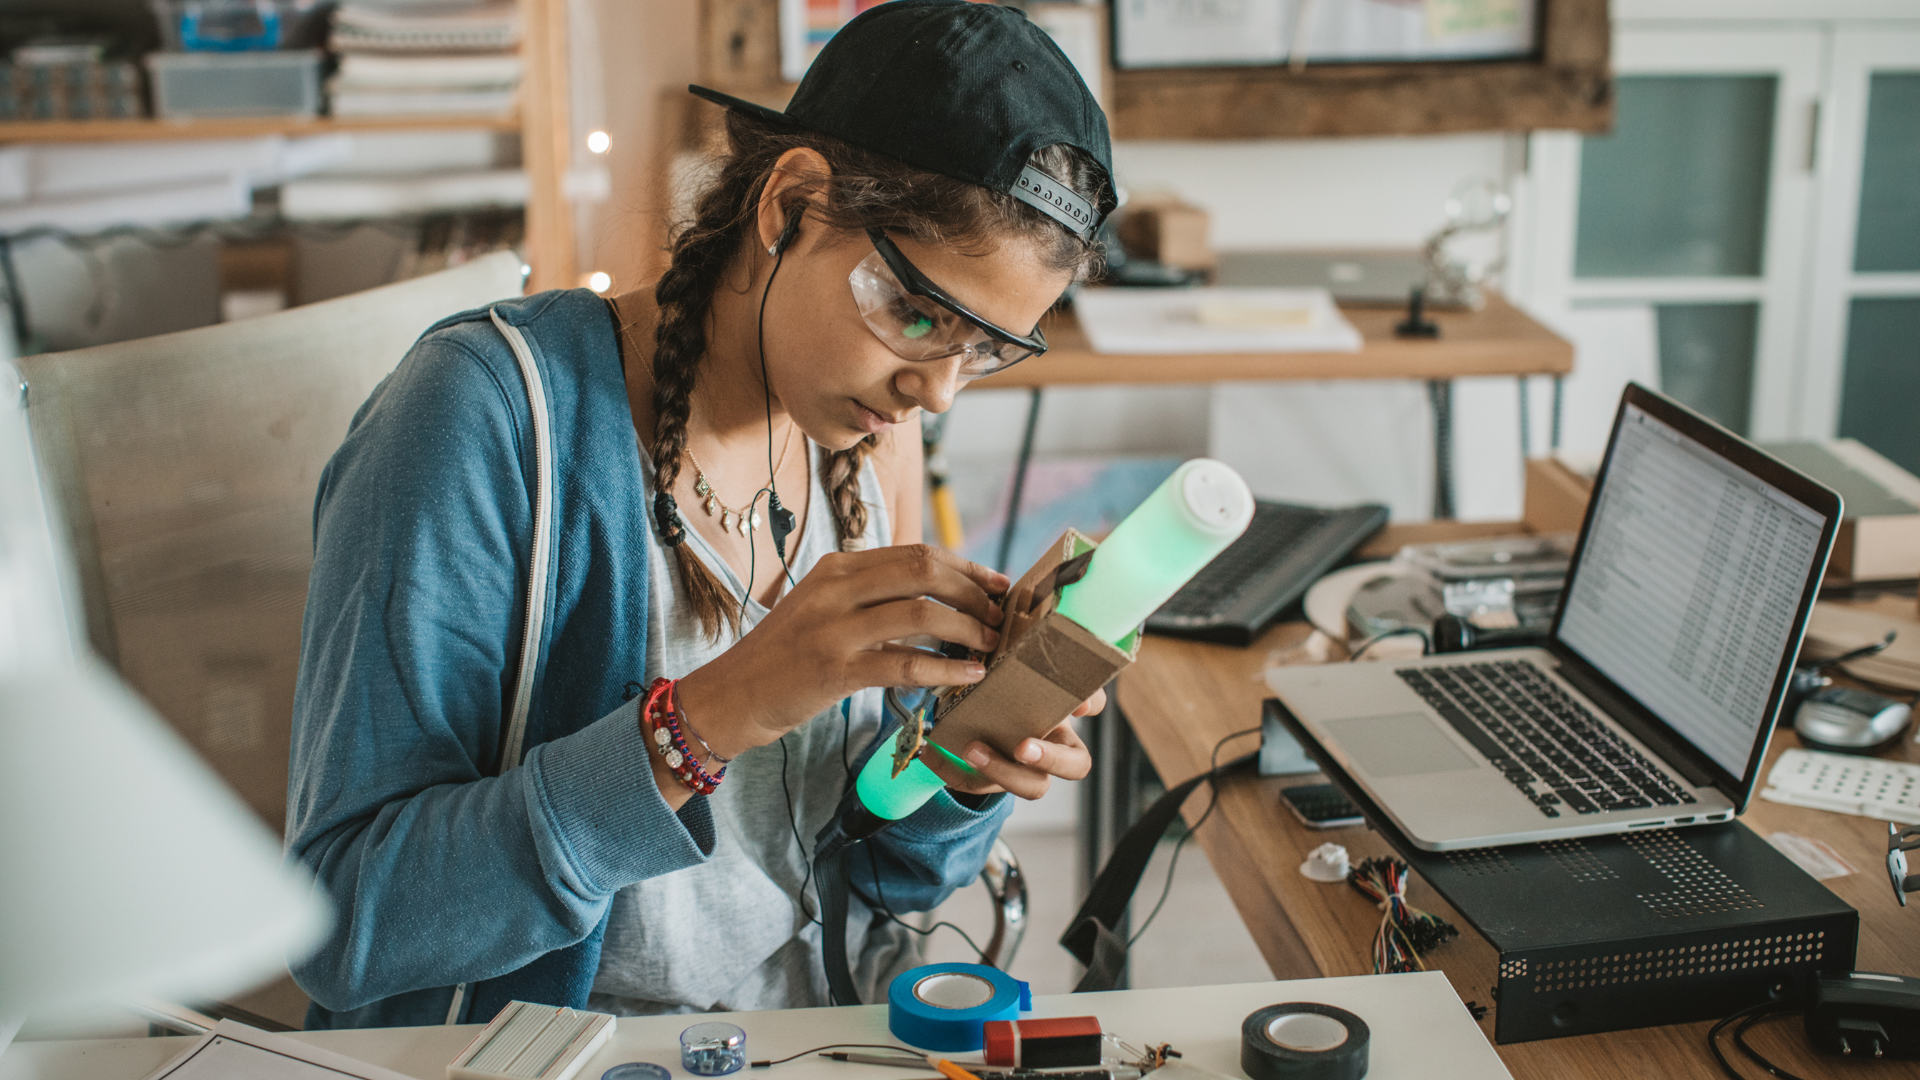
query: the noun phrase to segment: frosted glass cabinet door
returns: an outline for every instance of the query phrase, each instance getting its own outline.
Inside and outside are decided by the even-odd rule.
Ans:
[[[1769,75],[1637,75],[1618,78],[1615,132],[1583,141],[1574,273],[1577,278],[1757,276],[1762,270],[1778,79]]]
[[[1832,50],[1830,106],[1821,139],[1822,183],[1816,249],[1809,269],[1808,368],[1804,391],[1809,435],[1855,437],[1911,470],[1920,472],[1920,31],[1877,28],[1837,30]]]
[[[1613,132],[1582,137],[1565,152],[1549,140],[1534,175],[1542,193],[1562,183],[1574,194],[1568,204],[1542,197],[1538,219],[1544,244],[1566,236],[1564,253],[1543,247],[1538,272],[1565,266],[1564,284],[1547,280],[1542,291],[1563,296],[1569,307],[1650,306],[1656,309],[1663,389],[1735,430],[1761,438],[1784,438],[1792,428],[1801,362],[1799,325],[1814,183],[1808,159],[1827,37],[1819,30],[1799,28],[1656,28],[1646,25],[1621,27],[1615,34],[1616,114]]]
[[[1752,394],[1753,366],[1760,311],[1757,302],[1699,304],[1660,304],[1655,307],[1661,389],[1737,433],[1747,433]]]
[[[1920,297],[1855,298],[1851,304],[1838,435],[1860,440],[1913,473],[1920,476]]]
[[[1870,74],[1864,148],[1862,163],[1854,270],[1860,272],[1920,272],[1920,72],[1878,72]]]

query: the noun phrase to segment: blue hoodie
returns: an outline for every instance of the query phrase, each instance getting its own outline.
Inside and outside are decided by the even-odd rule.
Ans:
[[[434,325],[364,404],[320,481],[293,727],[287,819],[288,853],[312,871],[337,908],[337,924],[317,952],[291,967],[313,1002],[308,1028],[482,1022],[513,998],[582,1006],[594,978],[611,898],[623,886],[700,863],[714,848],[713,816],[702,796],[673,812],[658,791],[638,722],[635,688],[646,684],[647,547],[653,535],[615,331],[605,301],[581,289],[506,301],[491,309],[523,333],[540,373],[551,422],[554,490],[544,621],[522,761],[499,761],[527,599],[536,473],[528,392],[511,349],[483,308]],[[944,793],[874,843],[886,901],[893,910],[927,910],[976,876],[1010,806],[1003,796],[971,811]]]

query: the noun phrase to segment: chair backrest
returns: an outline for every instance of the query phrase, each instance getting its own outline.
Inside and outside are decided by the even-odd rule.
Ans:
[[[92,642],[275,830],[283,827],[290,723],[304,605],[312,559],[311,516],[320,472],[344,437],[353,413],[428,325],[447,315],[520,294],[521,260],[505,251],[448,271],[267,316],[163,336],[23,359],[29,418],[45,484],[64,517]]]

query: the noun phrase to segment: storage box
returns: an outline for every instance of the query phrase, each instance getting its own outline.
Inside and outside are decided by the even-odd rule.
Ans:
[[[1116,648],[1054,610],[1059,594],[1059,578],[1070,574],[1056,574],[1067,562],[1096,550],[1095,543],[1071,528],[1011,588],[1005,600],[1001,644],[987,661],[987,675],[978,683],[960,688],[943,698],[936,710],[931,741],[957,754],[976,738],[1008,755],[1023,738],[1044,736],[1075,708],[1135,660],[1141,634],[1136,630]]]
[[[1525,480],[1522,521],[1532,533],[1577,533],[1582,526],[1592,487],[1592,477],[1580,474],[1557,457],[1529,458],[1525,464]]]
[[[214,51],[218,52],[304,48],[324,44],[328,6],[313,0],[149,0],[161,37],[162,49],[171,52]]]
[[[167,119],[185,119],[258,116],[316,116],[320,110],[322,54],[317,50],[292,51],[151,53],[146,59],[151,78],[155,115]]]
[[[1167,266],[1210,272],[1216,268],[1218,261],[1210,243],[1210,218],[1205,210],[1169,197],[1141,196],[1128,204],[1116,225],[1118,235],[1128,256],[1157,261]]]

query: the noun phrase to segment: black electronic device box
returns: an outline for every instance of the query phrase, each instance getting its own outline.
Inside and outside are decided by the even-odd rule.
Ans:
[[[1859,931],[1858,913],[1739,821],[1441,853],[1425,851],[1411,844],[1278,700],[1265,705],[1365,815],[1369,823],[1498,953],[1494,1038],[1502,1044],[1633,1028],[1718,1019],[1773,998],[1809,999],[1820,976],[1844,974],[1854,967]]]
[[[1361,825],[1365,820],[1359,809],[1344,796],[1335,784],[1301,784],[1281,789],[1281,797],[1296,818],[1309,828],[1320,829],[1333,829]]]

